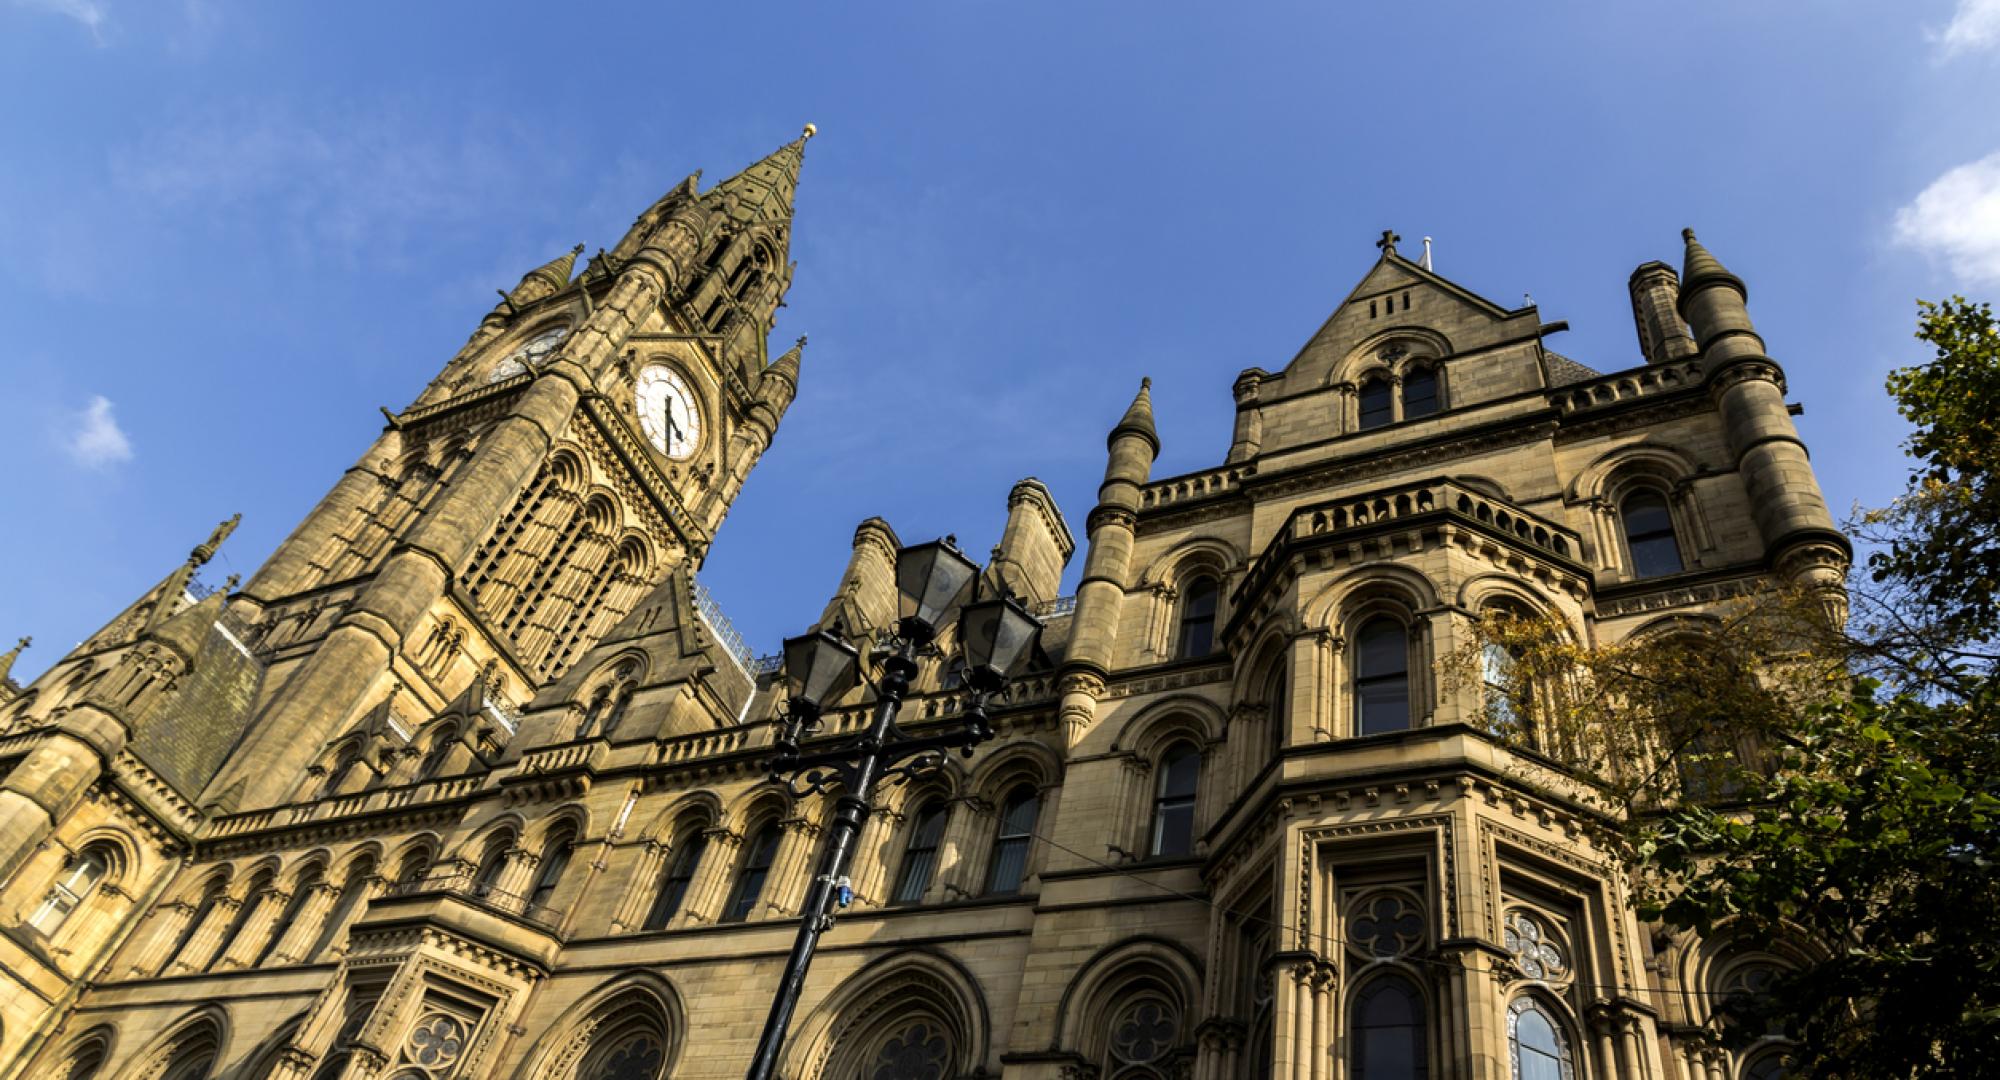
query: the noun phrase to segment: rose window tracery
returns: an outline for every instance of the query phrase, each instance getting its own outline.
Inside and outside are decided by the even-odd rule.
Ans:
[[[658,1076],[664,1055],[664,1047],[650,1033],[642,1032],[633,1034],[612,1048],[597,1068],[578,1080],[654,1080]]]
[[[1420,909],[1409,897],[1399,893],[1385,893],[1363,901],[1349,923],[1349,942],[1360,952],[1378,958],[1387,958],[1407,954],[1423,943],[1424,925]]]
[[[1159,1060],[1171,1050],[1177,1039],[1177,1024],[1174,1011],[1163,1002],[1156,1000],[1143,1000],[1128,1007],[1113,1024],[1111,1047],[1114,1056],[1120,1064],[1145,1064]]]
[[[467,1030],[465,1024],[456,1018],[440,1013],[431,1013],[422,1018],[408,1038],[407,1060],[429,1069],[438,1069],[450,1066],[460,1058],[465,1046]]]
[[[868,1073],[868,1080],[944,1080],[951,1045],[944,1034],[929,1022],[918,1022],[909,1025],[883,1045]]]
[[[1504,944],[1523,974],[1531,980],[1560,981],[1568,977],[1569,964],[1560,942],[1559,934],[1537,917],[1524,910],[1509,911],[1505,921]]]

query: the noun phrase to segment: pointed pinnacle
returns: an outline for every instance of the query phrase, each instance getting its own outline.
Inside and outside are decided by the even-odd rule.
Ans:
[[[241,514],[237,513],[225,521],[218,524],[207,539],[192,550],[189,557],[189,566],[198,568],[209,561],[223,542],[231,535],[241,520]]]
[[[4,653],[0,653],[0,683],[8,679],[11,667],[22,651],[32,644],[32,637],[24,636],[18,640],[16,646]]]
[[[1139,436],[1149,443],[1155,456],[1159,453],[1160,443],[1156,432],[1150,393],[1151,377],[1143,377],[1140,389],[1118,424],[1112,430],[1107,441],[1114,444],[1121,435],[1129,433]]]
[[[1747,289],[1741,280],[1731,273],[1698,241],[1692,228],[1683,228],[1682,233],[1685,249],[1683,270],[1681,276],[1681,297],[1687,297],[1710,284],[1726,284],[1747,295]]]

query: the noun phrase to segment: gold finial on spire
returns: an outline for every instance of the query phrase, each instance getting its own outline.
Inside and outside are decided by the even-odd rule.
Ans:
[[[217,525],[209,537],[190,552],[189,563],[190,567],[199,567],[206,564],[214,555],[219,547],[231,534],[240,522],[242,514],[238,513]]]
[[[817,125],[812,123],[806,123],[802,130],[802,139],[810,139],[817,134]]]

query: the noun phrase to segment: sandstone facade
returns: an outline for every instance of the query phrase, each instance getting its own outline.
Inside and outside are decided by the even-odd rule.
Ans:
[[[1159,442],[1146,387],[1112,427],[1100,500],[1085,519],[1082,586],[1059,595],[1078,539],[1042,484],[1017,484],[988,574],[1046,614],[1045,656],[1000,702],[997,738],[934,777],[879,794],[853,872],[856,895],[818,954],[784,1061],[793,1079],[1559,1077],[1703,1080],[1780,1075],[1771,1047],[1725,1052],[1706,1033],[1712,1002],[1782,958],[1758,941],[1682,939],[1643,925],[1548,758],[1494,736],[1479,690],[1452,690],[1437,672],[1483,610],[1499,604],[1555,614],[1593,641],[1637,635],[1779,580],[1835,585],[1849,550],[1832,525],[1737,280],[1688,234],[1683,272],[1652,262],[1632,275],[1639,362],[1603,376],[1553,352],[1536,309],[1498,306],[1402,257],[1386,233],[1378,260],[1288,365],[1235,379],[1236,424],[1226,461],[1188,476],[1152,477]],[[711,190],[690,176],[577,273],[575,251],[530,272],[249,581],[208,590],[198,578],[231,522],[88,642],[0,701],[0,1076],[78,1080],[723,1078],[741,1074],[761,1025],[828,808],[763,780],[783,674],[747,655],[693,578],[717,527],[800,388],[801,348],[771,358],[765,341],[793,271],[786,252],[805,136]],[[870,519],[819,620],[865,635],[892,622],[896,532]],[[909,726],[952,716],[964,702],[948,652],[926,662]],[[835,731],[863,722],[860,696],[830,714]]]

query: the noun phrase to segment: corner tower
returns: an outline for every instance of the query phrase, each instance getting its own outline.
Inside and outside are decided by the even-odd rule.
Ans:
[[[789,254],[793,204],[810,125],[799,137],[707,192],[692,174],[644,211],[612,250],[599,252],[572,278],[582,245],[525,274],[409,408],[390,413],[382,435],[251,580],[242,595],[271,664],[256,715],[223,772],[201,797],[205,806],[236,810],[284,798],[320,749],[371,710],[428,716],[480,679],[500,702],[520,702],[562,674],[672,571],[699,566],[743,481],[770,442],[800,378],[798,350],[772,363],[766,341],[793,274]]]

